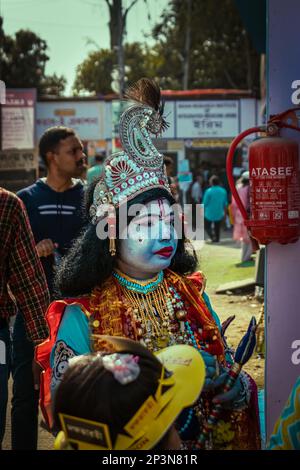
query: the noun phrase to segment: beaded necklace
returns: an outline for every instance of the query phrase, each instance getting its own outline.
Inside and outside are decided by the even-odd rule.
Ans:
[[[132,317],[135,328],[136,338],[148,348],[153,351],[160,349],[169,345],[182,343],[191,344],[191,340],[187,337],[187,332],[185,331],[184,320],[187,314],[180,296],[172,286],[169,286],[161,271],[156,277],[147,281],[138,281],[116,270],[113,274],[120,284],[122,292],[132,309]]]
[[[113,276],[118,280],[120,284],[127,289],[141,294],[147,294],[154,291],[162,282],[164,278],[163,271],[160,271],[157,276],[153,278],[146,281],[138,280],[134,279],[122,273],[117,269],[113,272]]]

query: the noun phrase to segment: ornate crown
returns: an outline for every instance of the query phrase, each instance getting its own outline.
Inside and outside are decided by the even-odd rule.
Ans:
[[[168,126],[163,116],[163,106],[161,102],[161,96],[159,86],[152,80],[143,78],[127,90],[125,98],[135,102],[125,110],[120,118],[119,131],[123,151],[113,154],[106,159],[101,177],[95,188],[93,200],[90,210],[90,215],[94,224],[100,220],[104,213],[103,205],[112,204],[117,207],[123,202],[133,199],[139,194],[153,188],[163,188],[171,193],[164,167],[163,158],[153,144],[149,134],[157,135],[165,130]]]

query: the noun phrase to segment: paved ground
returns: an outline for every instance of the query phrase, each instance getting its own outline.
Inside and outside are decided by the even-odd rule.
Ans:
[[[253,295],[216,295],[215,290],[220,284],[234,280],[249,278],[254,275],[254,266],[241,267],[236,266],[240,261],[240,249],[231,239],[231,232],[224,232],[221,243],[217,244],[206,243],[203,248],[199,253],[200,257],[200,268],[207,276],[207,288],[206,290],[210,297],[212,305],[222,321],[231,315],[236,315],[234,322],[230,325],[227,331],[227,340],[230,345],[236,347],[247,328],[252,315],[258,320],[260,315],[261,303],[254,299]],[[264,361],[256,353],[245,368],[257,382],[259,388],[262,389],[264,382]],[[53,439],[51,435],[40,426],[39,431],[39,438],[38,449],[51,449],[53,446]],[[10,449],[10,417],[8,412],[7,421],[7,426],[3,446],[4,449]]]
[[[44,430],[42,426],[39,426],[39,428],[38,449],[43,450],[49,450],[53,449],[53,440],[52,436],[48,432]],[[6,431],[2,447],[4,451],[5,450],[11,449],[10,439],[11,425],[10,418],[9,413],[10,415],[10,409],[8,408]],[[10,396],[11,397],[12,382],[10,379]],[[41,417],[40,415],[40,420],[38,421],[41,421]]]

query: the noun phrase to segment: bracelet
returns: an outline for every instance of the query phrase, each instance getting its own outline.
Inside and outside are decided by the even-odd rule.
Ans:
[[[193,417],[193,408],[190,408],[188,412],[188,415],[185,423],[178,431],[179,436],[181,436],[189,427]]]
[[[243,372],[242,371],[239,375],[240,382],[242,387],[240,394],[240,397],[236,400],[235,401],[233,405],[233,409],[237,410],[236,409],[240,410],[245,408],[249,405],[251,394],[249,381],[247,376],[248,375]]]

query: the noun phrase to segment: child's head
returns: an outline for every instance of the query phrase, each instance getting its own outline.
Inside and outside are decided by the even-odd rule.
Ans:
[[[173,424],[182,409],[192,404],[200,394],[205,376],[204,364],[201,355],[193,347],[182,345],[169,347],[154,355],[138,343],[123,338],[102,336],[97,348],[101,348],[101,352],[77,357],[72,359],[56,392],[54,406],[54,415],[57,427],[63,428],[67,442],[77,444],[79,449],[96,448],[106,450],[116,449],[121,450],[146,450],[154,448],[175,449],[180,447],[180,440]]]

